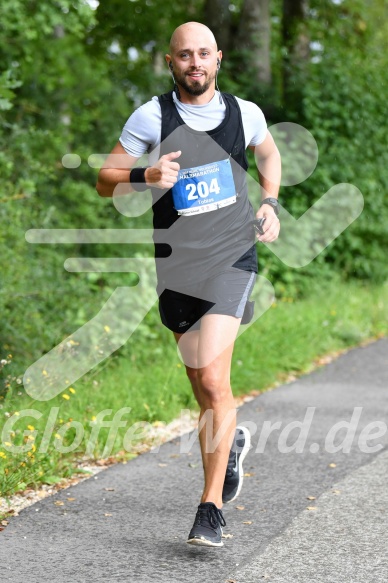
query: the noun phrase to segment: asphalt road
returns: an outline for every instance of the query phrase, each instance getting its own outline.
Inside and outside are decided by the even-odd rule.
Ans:
[[[244,583],[267,581],[279,583],[303,582],[314,583],[385,583],[388,579],[388,447],[387,415],[388,405],[388,339],[382,339],[365,347],[352,350],[326,366],[287,385],[261,395],[239,409],[239,421],[254,430],[251,449],[243,467],[247,474],[240,497],[224,508],[227,525],[223,532],[231,535],[220,549],[194,547],[185,543],[194,518],[201,491],[202,473],[198,441],[186,452],[182,451],[183,439],[176,439],[123,465],[112,466],[95,477],[47,498],[24,510],[0,534],[0,581],[13,583],[72,582],[201,583],[233,581]],[[65,502],[62,506],[54,505],[57,500]]]

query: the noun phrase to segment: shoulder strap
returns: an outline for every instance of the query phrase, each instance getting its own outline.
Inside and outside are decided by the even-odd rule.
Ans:
[[[163,102],[169,102],[173,104],[173,99],[172,95],[173,91],[172,90],[164,94],[158,96],[158,99],[161,106]]]
[[[161,143],[180,125],[183,123],[179,119],[172,95],[173,91],[163,94],[158,97],[161,109]]]

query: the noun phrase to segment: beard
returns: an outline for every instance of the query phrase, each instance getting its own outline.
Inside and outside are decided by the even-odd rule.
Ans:
[[[174,71],[175,80],[177,84],[181,86],[189,95],[195,96],[199,96],[205,93],[209,88],[215,79],[216,75],[215,73],[211,75],[206,75],[205,80],[203,84],[199,81],[192,81],[188,82],[186,78],[186,74],[178,74]]]

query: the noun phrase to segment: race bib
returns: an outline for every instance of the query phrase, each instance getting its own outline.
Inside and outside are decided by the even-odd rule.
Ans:
[[[227,206],[236,202],[236,192],[230,160],[224,160],[200,166],[180,170],[178,174],[178,180],[172,189],[174,207],[177,211],[179,215],[192,215],[211,211]]]

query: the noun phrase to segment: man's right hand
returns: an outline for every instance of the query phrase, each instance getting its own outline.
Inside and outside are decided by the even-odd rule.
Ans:
[[[145,172],[145,176],[146,184],[161,189],[171,189],[177,181],[178,173],[180,169],[179,163],[173,161],[181,155],[181,151],[176,152],[172,152],[161,157],[154,166],[147,168]]]

